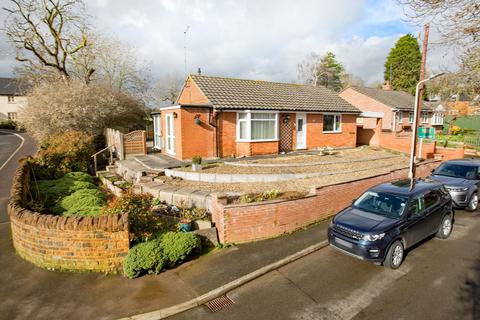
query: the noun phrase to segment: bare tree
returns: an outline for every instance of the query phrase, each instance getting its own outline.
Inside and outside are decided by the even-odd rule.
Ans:
[[[460,44],[470,46],[474,46],[480,44],[480,2],[477,0],[397,0],[398,3],[405,6],[405,12],[408,18],[415,22],[421,23],[428,22],[435,26],[442,35],[442,42]]]
[[[344,69],[341,63],[337,62],[335,55],[331,52],[327,52],[325,55],[321,56],[314,52],[312,52],[306,59],[297,65],[297,73],[299,80],[306,84],[310,84],[314,86],[324,86],[335,91],[340,91],[343,87],[342,80],[344,76]]]
[[[27,69],[45,72],[53,70],[59,74],[64,80],[68,80],[71,76],[69,64],[88,44],[87,32],[88,28],[86,23],[83,2],[78,0],[9,0],[9,6],[2,8],[8,12],[5,22],[4,31],[13,43],[17,52],[16,60],[28,63]],[[95,69],[85,70],[84,79],[88,83]]]
[[[156,105],[152,107],[156,107],[160,105],[171,104],[175,103],[180,93],[184,79],[177,73],[169,73],[171,74],[166,74],[161,77],[152,88],[151,93],[152,100]]]

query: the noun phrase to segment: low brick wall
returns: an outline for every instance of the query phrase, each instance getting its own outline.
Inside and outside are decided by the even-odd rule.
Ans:
[[[221,243],[239,243],[270,238],[294,231],[305,226],[330,217],[351,204],[352,200],[360,196],[364,191],[373,186],[382,183],[408,177],[408,169],[400,169],[376,176],[343,183],[336,184],[318,188],[313,188],[308,196],[294,200],[281,200],[239,205],[225,205],[226,199],[213,194],[212,205],[212,218],[218,231],[219,238]],[[418,166],[416,173],[418,177],[424,177],[429,175],[432,169],[436,168],[440,162],[435,160]]]
[[[440,154],[443,156],[443,161],[447,160],[458,159],[464,158],[465,153],[465,149],[463,148],[446,148],[437,146],[435,150],[435,153]]]
[[[13,244],[18,254],[25,259],[40,267],[56,270],[109,272],[116,272],[121,269],[123,260],[129,249],[128,218],[126,214],[112,215],[107,215],[96,217],[64,217],[37,213],[24,208],[25,199],[29,186],[29,169],[27,164],[21,164],[15,175],[8,210],[10,218]]]

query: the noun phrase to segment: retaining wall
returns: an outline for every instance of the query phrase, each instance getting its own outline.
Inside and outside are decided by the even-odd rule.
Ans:
[[[219,238],[221,243],[239,243],[270,238],[294,231],[305,226],[330,217],[351,204],[352,200],[358,197],[369,188],[378,184],[408,177],[408,168],[393,171],[372,177],[312,189],[309,195],[303,198],[292,200],[277,200],[250,204],[232,205],[226,205],[226,197],[216,195],[212,195],[212,218],[218,231]],[[424,177],[429,175],[432,169],[436,168],[440,162],[435,160],[418,165],[416,172],[418,177]]]
[[[56,270],[109,272],[116,272],[121,269],[124,258],[128,252],[129,246],[128,218],[126,214],[112,215],[107,215],[96,217],[66,217],[42,214],[28,210],[24,206],[29,186],[29,166],[23,162],[17,170],[14,178],[8,210],[10,218],[13,244],[18,254],[25,259],[40,267]]]

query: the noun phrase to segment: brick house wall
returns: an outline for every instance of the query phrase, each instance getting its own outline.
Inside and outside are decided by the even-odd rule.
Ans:
[[[348,88],[343,91],[339,93],[339,96],[362,111],[377,112],[383,112],[384,114],[382,125],[382,130],[392,130],[393,117],[393,113],[392,108],[383,104],[380,102],[363,94],[358,92],[351,88]]]
[[[356,147],[356,134],[357,130],[356,119],[356,115],[343,114],[342,117],[341,132],[335,133],[323,133],[323,114],[307,114],[307,148],[310,149],[328,146],[331,147]]]
[[[293,231],[318,221],[331,217],[347,206],[369,188],[381,183],[406,178],[408,174],[408,169],[401,169],[371,177],[327,186],[312,190],[309,195],[303,198],[292,200],[281,200],[239,205],[225,205],[225,199],[214,195],[212,199],[212,219],[217,227],[220,243],[239,243],[259,240],[279,236]],[[419,177],[428,176],[432,170],[438,166],[439,160],[419,165],[416,172]]]

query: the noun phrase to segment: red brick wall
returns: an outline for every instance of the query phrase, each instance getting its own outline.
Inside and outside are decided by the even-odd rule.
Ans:
[[[12,190],[11,199],[7,209],[10,219],[13,245],[19,255],[37,266],[53,270],[116,272],[121,270],[124,258],[128,252],[129,246],[128,218],[126,214],[118,215],[106,215],[98,217],[65,217],[36,213],[24,208],[23,204],[29,185],[29,167],[25,164],[21,164],[15,175]]]
[[[411,142],[411,136],[396,136],[395,133],[389,132],[382,132],[380,135],[380,146],[385,148],[394,150],[410,154]],[[423,142],[422,148],[422,152],[421,157],[424,158],[432,158],[435,151],[435,143],[427,142]],[[420,144],[418,141],[417,146],[417,156],[420,151]]]
[[[458,159],[464,158],[464,148],[445,148],[437,146],[436,145],[435,153],[443,155],[443,161],[447,160]]]
[[[236,154],[237,150],[236,139],[236,112],[221,112],[218,117],[219,117],[218,125],[219,135],[219,143],[220,157],[224,158],[229,157]]]
[[[191,78],[189,77],[186,81],[177,101],[178,104],[183,105],[208,105],[209,101],[207,98]]]
[[[177,153],[176,157],[183,160],[186,159],[190,159],[195,156],[201,156],[205,158],[212,158],[216,157],[215,136],[215,128],[209,124],[209,115],[212,109],[206,108],[182,107],[179,112],[180,114],[179,118],[181,122],[181,136],[175,137],[182,143],[181,153]],[[198,126],[195,122],[195,117],[198,115],[201,122]]]
[[[240,205],[224,205],[224,199],[214,196],[212,200],[212,218],[218,230],[220,242],[225,243],[238,243],[258,240],[278,236],[295,230],[320,220],[325,219],[334,215],[347,206],[356,198],[369,188],[378,184],[407,177],[409,169],[402,169],[372,177],[313,189],[309,196],[294,200],[282,200]],[[419,166],[416,173],[420,177],[428,176],[432,169],[436,168],[439,162],[430,162]]]
[[[357,128],[356,121],[356,115],[342,115],[342,131],[339,133],[323,133],[323,114],[307,114],[307,148],[310,149],[327,146],[332,147],[354,147],[356,144],[356,132]]]

